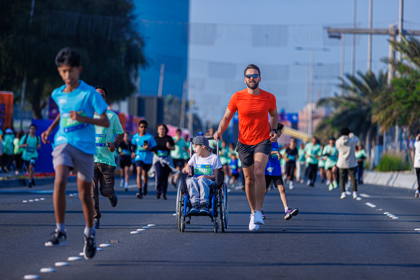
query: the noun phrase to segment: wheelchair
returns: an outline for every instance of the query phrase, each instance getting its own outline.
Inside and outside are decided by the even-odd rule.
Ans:
[[[186,182],[188,175],[183,172],[180,176],[181,179],[178,185],[176,204],[176,220],[177,226],[180,232],[185,232],[186,225],[191,223],[191,218],[194,216],[208,216],[213,224],[214,233],[217,233],[219,229],[219,224],[223,233],[228,228],[229,222],[228,195],[227,186],[224,182],[224,172],[221,170],[214,170],[215,174],[215,184],[210,188],[209,199],[209,214],[204,214],[200,213],[194,214],[190,213],[192,206],[188,192]],[[219,154],[218,141],[217,144],[217,148],[211,152],[215,153],[218,157]],[[190,147],[191,157],[193,154],[192,144]],[[206,137],[210,140],[214,138]]]

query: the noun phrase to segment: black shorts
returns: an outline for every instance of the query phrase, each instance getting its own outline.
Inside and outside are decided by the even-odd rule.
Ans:
[[[232,177],[234,177],[236,179],[240,178],[239,177],[239,173],[237,174],[232,174],[231,178]]]
[[[146,164],[142,161],[135,161],[135,163],[136,167],[140,167],[147,172],[149,171],[152,165],[153,164]]]
[[[30,165],[31,165],[35,166],[36,160],[36,158],[33,158],[28,161],[24,160],[25,165],[28,169]]]
[[[176,168],[177,167],[183,167],[185,162],[185,160],[183,159],[172,159],[174,167]]]
[[[269,139],[267,139],[255,145],[249,145],[243,144],[239,142],[236,148],[237,153],[238,152],[240,160],[241,160],[242,166],[246,168],[252,166],[254,163],[254,154],[257,153],[262,153],[270,156],[272,144]]]
[[[284,185],[283,181],[282,176],[275,176],[265,175],[266,187],[267,189],[270,185],[271,181],[273,181],[276,187],[280,185]]]
[[[122,169],[126,167],[130,167],[131,165],[131,158],[122,158],[124,157],[120,158],[120,168]]]

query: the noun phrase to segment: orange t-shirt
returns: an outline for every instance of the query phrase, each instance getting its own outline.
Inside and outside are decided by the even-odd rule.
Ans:
[[[233,94],[230,100],[227,108],[233,113],[238,111],[239,123],[239,142],[248,145],[255,145],[270,138],[270,127],[268,117],[268,112],[276,110],[276,99],[274,95],[261,89],[259,95],[252,95],[248,93],[247,89],[238,91]]]

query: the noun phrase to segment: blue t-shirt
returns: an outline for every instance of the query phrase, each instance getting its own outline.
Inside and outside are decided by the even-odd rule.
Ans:
[[[105,112],[108,106],[101,95],[91,86],[80,80],[80,84],[76,89],[69,93],[64,93],[65,85],[54,90],[52,94],[52,97],[59,109],[60,115],[60,124],[54,140],[54,147],[63,144],[69,144],[85,153],[94,155],[96,153],[95,138],[95,125],[82,122],[74,121],[70,118],[70,111],[75,111],[81,115],[89,118],[93,118],[95,111],[100,115]]]
[[[265,175],[276,176],[281,176],[282,174],[281,172],[280,161],[278,158],[277,154],[273,154],[272,156],[271,153],[267,164],[265,170]],[[271,151],[278,151],[279,147],[277,142],[273,142],[272,145]]]
[[[231,161],[229,164],[230,169],[232,174],[239,174],[238,165],[238,159],[234,160],[236,161]]]
[[[135,153],[136,154],[135,161],[141,161],[146,164],[152,164],[153,162],[153,153],[143,148],[144,143],[147,142],[149,146],[149,149],[151,149],[157,145],[156,141],[152,135],[146,132],[145,136],[140,136],[139,133],[135,134],[132,139],[132,145],[137,145]]]

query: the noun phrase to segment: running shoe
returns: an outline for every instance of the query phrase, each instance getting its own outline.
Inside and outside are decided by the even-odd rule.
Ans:
[[[343,191],[340,197],[340,199],[345,199],[346,197],[346,193],[344,192]]]
[[[109,197],[109,201],[112,207],[116,207],[116,206],[118,202],[118,198],[115,192],[114,193],[113,195],[110,199]]]
[[[420,196],[420,194],[418,190],[416,190],[415,194],[415,198],[419,198]]]
[[[297,216],[299,213],[299,209],[295,208],[296,209],[292,209],[292,214],[293,216]]]
[[[334,189],[338,187],[337,181],[333,181],[333,185]]]
[[[137,193],[136,196],[138,199],[143,199],[143,195],[142,195],[141,191]],[[160,198],[160,197],[159,196],[159,198]]]
[[[254,218],[254,223],[257,224],[264,225],[263,216],[262,218],[262,213],[259,211],[255,211],[253,216]]]
[[[311,180],[308,180],[307,183],[308,186],[312,185],[311,184]]]
[[[294,181],[289,181],[289,188],[290,190],[294,189],[293,182]]]
[[[120,187],[123,188],[124,188],[125,181],[123,180],[125,179],[121,179],[120,183]]]
[[[333,184],[329,184],[329,191],[332,191],[334,188]]]
[[[30,182],[28,182],[28,188],[32,188],[32,183]]]
[[[200,214],[205,214],[209,215],[210,211],[209,212],[208,205],[206,204],[201,204],[200,207]]]
[[[126,182],[124,188],[127,193],[128,191],[128,182]]]
[[[290,209],[285,212],[285,216],[284,219],[286,220],[290,220],[291,219],[293,215],[292,214],[292,210]]]
[[[32,178],[31,182],[33,186],[36,186],[34,179]]]
[[[193,206],[190,211],[191,214],[198,214],[199,212],[199,207],[198,203],[194,203]]]
[[[356,191],[354,191],[353,194],[353,199],[357,199],[359,197]]]
[[[261,210],[262,218],[265,219],[266,219],[266,215],[264,213],[262,209]]]
[[[332,183],[328,180],[326,182],[327,187],[328,186]]]
[[[96,253],[96,232],[94,229],[93,235],[88,237],[85,235],[84,234],[85,244],[83,250],[84,255],[85,259],[90,259],[94,257]]]
[[[259,229],[259,225],[254,223],[254,214],[250,214],[250,218],[249,229],[251,231],[257,230]]]
[[[52,233],[53,237],[50,238],[45,244],[45,246],[50,247],[66,246],[66,233],[62,233],[57,229]]]
[[[100,223],[98,218],[94,218],[96,219],[93,219],[93,226],[95,229],[99,229],[100,227]]]
[[[163,194],[163,200],[167,200],[166,194]]]

